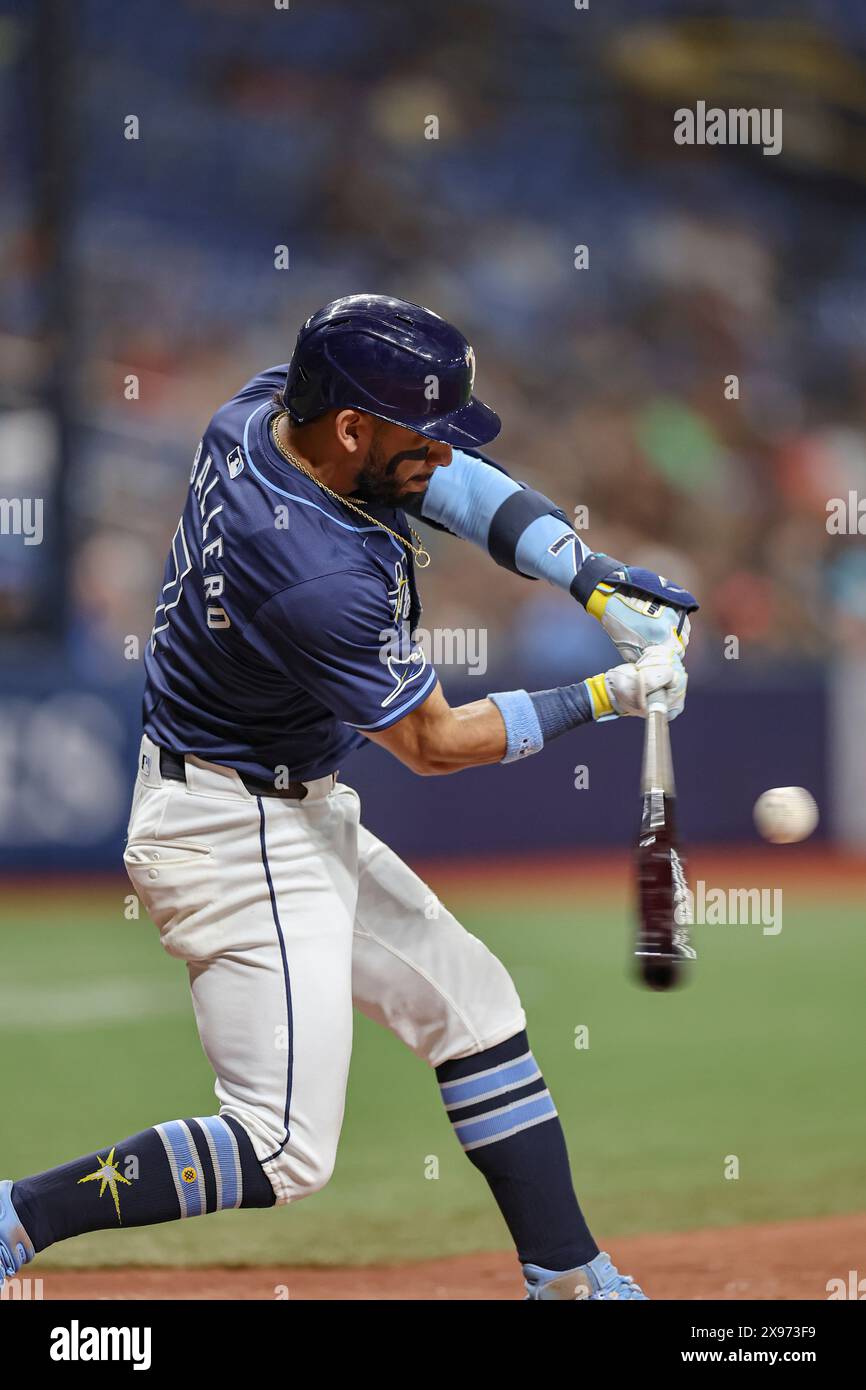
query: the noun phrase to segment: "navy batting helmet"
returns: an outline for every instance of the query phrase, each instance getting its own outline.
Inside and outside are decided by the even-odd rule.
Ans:
[[[473,395],[475,362],[473,350],[458,329],[431,311],[411,302],[380,295],[357,294],[333,301],[312,315],[301,328],[289,367],[283,400],[292,420],[299,425],[314,419],[331,409],[353,407],[442,442],[458,446],[480,446],[495,437],[502,426],[498,415]]]

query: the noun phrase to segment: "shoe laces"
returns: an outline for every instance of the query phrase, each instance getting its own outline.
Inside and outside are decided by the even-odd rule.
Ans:
[[[630,1298],[632,1289],[639,1294],[643,1291],[636,1285],[632,1276],[620,1274],[617,1270],[612,1279],[599,1290],[595,1297],[599,1300],[617,1300],[621,1298]]]

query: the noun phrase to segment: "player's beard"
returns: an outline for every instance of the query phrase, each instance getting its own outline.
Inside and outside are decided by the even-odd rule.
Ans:
[[[370,504],[394,508],[399,508],[407,497],[421,497],[424,491],[413,489],[406,491],[404,484],[396,479],[395,474],[400,463],[408,458],[422,465],[429,452],[429,446],[406,450],[387,456],[374,436],[363,466],[358,475],[354,496]]]

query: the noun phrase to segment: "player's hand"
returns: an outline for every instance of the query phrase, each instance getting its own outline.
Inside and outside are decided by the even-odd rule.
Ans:
[[[690,630],[690,618],[679,609],[662,603],[656,598],[632,595],[614,590],[608,584],[600,584],[593,595],[587,609],[597,617],[623,657],[628,661],[636,662],[648,647],[671,643],[682,659],[688,645]]]
[[[684,647],[675,636],[663,644],[647,647],[635,665],[643,687],[646,703],[652,694],[663,690],[667,703],[669,721],[677,717],[684,709],[688,678],[683,662]]]
[[[648,696],[663,690],[668,707],[668,719],[674,719],[683,710],[688,679],[680,656],[671,643],[648,647],[638,661],[620,665],[587,683],[592,697],[596,718],[600,719],[611,715],[646,717]],[[603,682],[604,696],[598,689],[598,681]]]

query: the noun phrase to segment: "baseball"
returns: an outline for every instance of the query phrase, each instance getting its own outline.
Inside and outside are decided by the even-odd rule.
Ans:
[[[781,844],[795,843],[806,839],[816,828],[819,818],[818,807],[811,793],[804,788],[795,786],[771,788],[762,793],[755,803],[753,814],[756,826],[763,838],[772,843]]]

